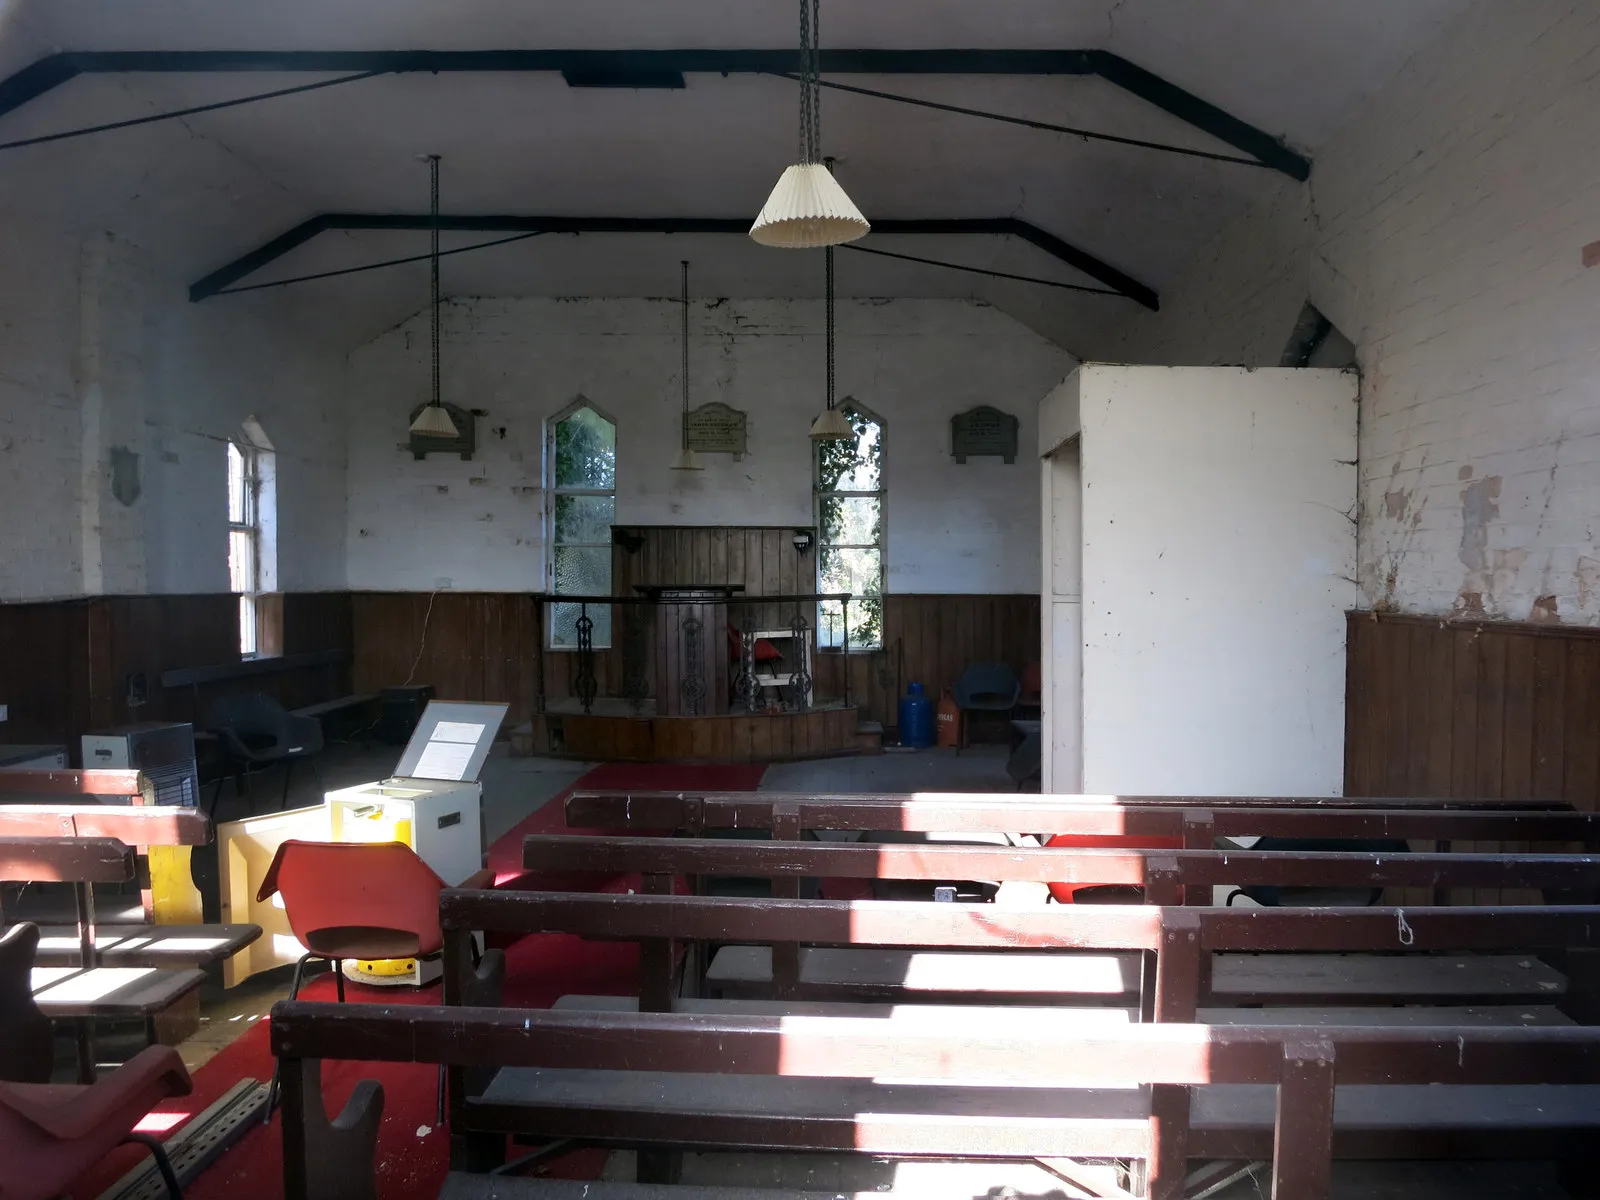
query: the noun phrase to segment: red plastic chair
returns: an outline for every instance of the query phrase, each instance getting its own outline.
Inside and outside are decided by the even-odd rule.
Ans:
[[[1091,835],[1059,834],[1050,838],[1045,845],[1052,847],[1091,849],[1182,849],[1184,840],[1180,837],[1124,835]],[[1048,884],[1049,892],[1058,903],[1075,903],[1077,892],[1112,885],[1082,881],[1073,883],[1053,882]]]
[[[50,1085],[50,1024],[33,1002],[27,985],[39,936],[37,926],[25,923],[12,927],[0,940],[0,1030],[4,1035],[0,1058],[9,1071],[22,1066],[27,1075],[0,1085],[0,1200],[49,1200],[60,1195],[119,1144],[134,1140],[150,1149],[171,1198],[180,1200],[181,1191],[160,1141],[132,1130],[162,1100],[191,1093],[192,1083],[179,1054],[168,1046],[150,1046],[94,1084]],[[41,1045],[44,1055],[33,1053]]]
[[[342,960],[430,959],[442,954],[443,936],[439,921],[439,892],[447,885],[404,843],[336,843],[289,840],[281,843],[258,892],[257,902],[264,902],[275,893],[281,894],[287,920],[296,938],[308,951],[296,963],[289,999],[296,999],[306,964],[315,958],[332,963],[338,1002],[346,1000]],[[266,1118],[269,1122],[276,1102],[278,1080],[275,1072],[268,1098]]]

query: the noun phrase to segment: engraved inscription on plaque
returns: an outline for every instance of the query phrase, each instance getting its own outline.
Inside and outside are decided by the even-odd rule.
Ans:
[[[1007,464],[1014,464],[1017,455],[1019,418],[989,406],[981,405],[951,418],[951,451],[957,464],[964,464],[968,457],[985,456],[999,456]]]
[[[691,410],[685,418],[686,435],[688,448],[699,453],[724,453],[742,457],[747,451],[747,413],[718,402],[710,402]]]

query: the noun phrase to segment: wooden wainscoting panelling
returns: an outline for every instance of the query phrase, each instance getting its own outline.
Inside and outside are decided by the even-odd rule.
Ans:
[[[429,594],[360,592],[352,595],[355,690],[372,691],[407,681],[433,684],[440,698],[508,702],[512,726],[526,722],[535,710],[541,653],[544,658],[546,700],[551,703],[571,697],[578,663],[574,652],[544,650],[536,598],[520,593],[440,593],[431,600]],[[954,686],[962,670],[972,662],[1003,661],[1020,674],[1039,654],[1039,601],[1036,595],[892,595],[885,598],[885,637],[882,649],[848,656],[827,652],[817,655],[815,693],[820,701],[841,701],[848,668],[851,703],[862,719],[895,725],[899,698],[911,680],[921,680],[936,704],[942,688]],[[623,682],[620,650],[594,656],[599,696],[618,696]],[[1002,724],[977,727],[977,736],[1006,737]],[[777,586],[794,587],[795,581],[779,578]],[[614,642],[621,642],[620,620],[614,630]],[[774,736],[763,726],[760,737]]]
[[[1354,795],[1466,796],[1563,799],[1586,811],[1596,809],[1600,760],[1600,629],[1514,623],[1467,623],[1407,615],[1351,613],[1348,625],[1346,791]]]
[[[1538,624],[1452,621],[1435,617],[1357,612],[1349,614],[1347,646],[1346,793],[1353,795],[1400,795],[1558,799],[1592,812],[1600,802],[1600,629]],[[1456,891],[1454,901],[1489,904],[1533,901],[1537,894],[1477,889]],[[1399,902],[1429,903],[1428,893],[1407,893]],[[1479,845],[1478,849],[1528,850],[1525,844]]]
[[[743,586],[745,596],[812,594],[816,589],[815,541],[805,553],[796,552],[792,539],[798,527],[668,526],[620,526],[613,529],[613,595],[634,595],[636,585],[730,584]]]
[[[859,706],[863,717],[891,727],[898,722],[898,700],[910,682],[919,681],[936,705],[945,687],[953,688],[966,667],[976,662],[1003,661],[1021,676],[1029,664],[1037,662],[1040,652],[1040,603],[1037,594],[990,595],[892,594],[885,597],[883,648],[869,653],[852,653],[848,664],[851,702]],[[842,696],[845,668],[838,654],[822,654],[817,672],[819,695]],[[974,732],[979,740],[986,736],[1003,740],[1007,734],[999,722],[975,723]]]
[[[237,662],[240,658],[237,596],[224,594],[104,596],[34,604],[0,605],[0,695],[10,707],[10,720],[0,729],[5,741],[62,743],[75,755],[79,736],[87,730],[150,720],[202,720],[208,699],[229,689],[267,690],[289,708],[328,699],[349,690],[348,667],[295,670],[242,682],[206,685],[197,699],[191,688],[163,689],[159,680],[164,671]],[[350,649],[349,594],[337,593],[293,593],[271,598],[285,653]],[[131,705],[130,684],[135,676],[143,676],[144,704]]]

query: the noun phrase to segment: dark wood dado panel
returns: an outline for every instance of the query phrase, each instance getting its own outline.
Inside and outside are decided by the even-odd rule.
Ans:
[[[1595,810],[1600,779],[1600,629],[1515,623],[1469,623],[1403,615],[1351,613],[1348,625],[1346,791],[1350,794],[1562,798],[1585,810]]]
[[[634,595],[635,585],[742,584],[745,596],[811,594],[816,590],[815,541],[805,553],[797,552],[792,541],[797,527],[618,526],[613,529],[613,595]]]
[[[436,594],[400,592],[357,592],[350,595],[353,624],[353,687],[363,693],[404,683],[431,684],[438,699],[506,702],[511,706],[507,718],[512,725],[527,721],[535,709],[542,638],[536,599],[525,593],[440,592]],[[551,655],[551,695],[567,695],[562,670],[572,655]],[[597,668],[603,695],[608,683],[602,662]]]
[[[1358,612],[1347,619],[1346,794],[1563,799],[1584,810],[1600,808],[1600,629],[1519,623],[1457,622],[1435,617]],[[1537,892],[1488,889],[1455,889],[1452,902],[1490,904],[1539,902]],[[1431,893],[1404,889],[1394,898],[1396,903],[1431,904]],[[1457,848],[1528,850],[1527,844],[1468,844]]]
[[[832,708],[777,715],[637,718],[601,715],[563,714],[535,721],[535,747],[542,753],[555,730],[559,728],[559,752],[578,759],[642,761],[772,762],[854,753],[859,716],[854,708]]]
[[[162,689],[159,678],[164,671],[239,661],[236,597],[230,594],[95,597],[48,603],[0,605],[0,699],[10,706],[10,720],[0,728],[0,740],[58,742],[74,748],[79,734],[89,729],[144,720],[197,720],[196,699],[191,689]],[[345,593],[315,593],[270,597],[272,616],[285,654],[350,647],[349,601]],[[333,697],[349,689],[347,668],[320,668],[248,680],[249,688],[270,691],[290,708]],[[129,705],[130,675],[143,675],[146,704]],[[200,708],[227,684],[202,689]]]
[[[542,639],[534,598],[522,593],[438,593],[423,637],[429,594],[359,592],[351,596],[354,625],[354,688],[363,692],[405,681],[415,668],[413,682],[433,684],[441,698],[507,701],[510,722],[519,725],[534,713]],[[862,718],[895,724],[898,697],[911,679],[922,681],[936,702],[942,687],[953,685],[968,662],[1004,660],[1020,672],[1039,657],[1039,597],[1029,595],[891,595],[885,598],[885,644],[883,650],[849,655],[851,698]],[[573,652],[549,651],[545,691],[550,702],[571,697],[577,657]],[[815,693],[826,700],[843,698],[844,666],[838,653],[818,655]],[[616,651],[595,655],[599,695],[617,695],[621,684],[620,658]]]
[[[898,699],[911,681],[920,681],[936,705],[944,687],[954,687],[966,665],[993,660],[1009,664],[1020,676],[1029,663],[1038,662],[1041,642],[1039,596],[1030,594],[984,595],[891,594],[885,597],[883,649],[849,655],[850,701],[859,706],[863,717],[892,727],[898,723]],[[817,672],[819,693],[830,696],[843,695],[844,669],[840,654],[821,654]],[[975,723],[974,736],[1004,736],[1004,731]]]

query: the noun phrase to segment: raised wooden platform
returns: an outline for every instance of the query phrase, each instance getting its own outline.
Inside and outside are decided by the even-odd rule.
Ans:
[[[840,755],[877,748],[882,734],[862,731],[857,707],[820,708],[801,713],[720,715],[701,717],[661,717],[602,712],[544,712],[512,732],[512,754],[564,756],[591,761],[661,761],[766,762]]]

